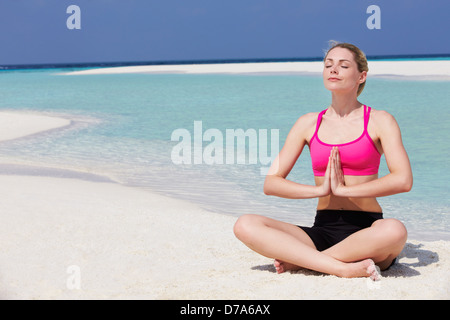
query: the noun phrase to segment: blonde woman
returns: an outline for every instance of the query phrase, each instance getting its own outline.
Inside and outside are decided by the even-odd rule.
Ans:
[[[371,277],[374,281],[379,278],[375,263],[382,271],[391,266],[405,245],[407,234],[405,226],[397,219],[383,219],[382,209],[375,198],[410,191],[413,179],[409,159],[402,142],[400,129],[394,117],[385,111],[375,110],[359,102],[357,98],[364,88],[368,70],[367,60],[363,52],[353,44],[339,43],[333,45],[324,58],[323,79],[325,87],[331,92],[331,105],[321,112],[309,113],[300,117],[287,136],[285,144],[270,169],[264,183],[264,194],[293,199],[318,198],[316,218],[313,227],[302,227],[257,215],[244,215],[239,218],[234,227],[235,236],[253,250],[267,257],[275,259],[274,265],[278,273],[303,268],[341,277]],[[315,185],[305,185],[291,181],[286,178],[306,145],[310,148],[315,181]],[[378,177],[380,158],[383,153],[390,173],[383,177]]]

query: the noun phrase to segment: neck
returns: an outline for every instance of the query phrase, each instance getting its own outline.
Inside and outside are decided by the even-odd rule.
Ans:
[[[331,107],[335,112],[338,116],[343,117],[347,116],[353,111],[357,109],[362,105],[357,99],[356,95],[350,95],[346,94],[344,95],[340,95],[336,93],[332,93],[332,100]]]

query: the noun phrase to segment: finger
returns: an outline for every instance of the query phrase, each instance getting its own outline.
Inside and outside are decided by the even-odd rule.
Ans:
[[[338,147],[336,147],[335,150],[335,162],[337,169],[340,169],[341,167],[341,162],[340,155]]]
[[[330,170],[330,175],[332,178],[335,177],[336,171],[335,173],[336,168],[335,166],[335,162],[334,158],[331,158],[331,161],[329,162]]]
[[[329,160],[327,166],[327,171],[328,169],[332,170],[330,169],[334,166],[334,162],[333,149],[331,149],[329,157]]]
[[[328,164],[327,163],[327,168],[325,174],[326,179],[327,177],[329,178],[332,166],[331,164],[332,162],[332,158],[330,154]]]
[[[339,149],[336,147],[336,156],[338,164],[342,163],[341,162]]]
[[[336,157],[335,167],[336,173],[339,177],[341,174],[341,166],[338,158]]]
[[[336,168],[334,169],[337,169],[338,163],[338,154],[337,147],[334,147],[334,164]]]

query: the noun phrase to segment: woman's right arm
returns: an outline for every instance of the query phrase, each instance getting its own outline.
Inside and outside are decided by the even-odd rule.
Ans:
[[[292,128],[287,137],[284,146],[270,168],[266,177],[264,184],[264,194],[269,195],[292,199],[301,199],[321,197],[330,194],[331,190],[329,180],[331,167],[330,160],[325,175],[324,184],[317,186],[300,184],[286,179],[296,162],[307,142],[307,138],[311,136],[311,130],[315,129],[315,124],[317,120],[317,114],[313,113],[309,113],[299,118]]]

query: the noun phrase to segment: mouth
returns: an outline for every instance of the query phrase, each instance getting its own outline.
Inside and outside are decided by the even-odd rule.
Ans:
[[[336,81],[340,81],[341,79],[333,77],[329,77],[331,78],[328,78],[328,80],[333,82]]]

